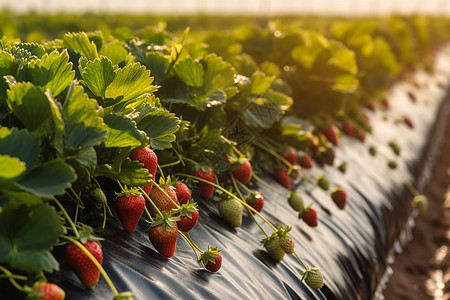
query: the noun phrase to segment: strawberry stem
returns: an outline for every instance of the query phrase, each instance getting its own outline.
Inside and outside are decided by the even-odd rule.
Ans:
[[[84,206],[82,201],[74,190],[72,186],[70,186],[69,189],[72,193],[76,200],[79,205],[84,208]]]
[[[258,143],[253,143],[254,145],[258,147],[262,150],[267,152],[286,165],[290,170],[294,168],[294,166],[287,160],[282,156],[280,155],[270,147],[271,146],[267,144],[262,146],[261,141]]]
[[[289,197],[277,189],[270,185],[258,176],[257,175],[253,173],[252,176],[252,177],[256,179],[256,181],[257,181],[265,186],[279,195],[283,197],[287,198]]]
[[[231,193],[227,190],[219,185],[208,180],[194,176],[181,173],[175,173],[174,176],[180,176],[194,179],[203,182],[207,183],[211,185],[225,193],[231,197],[237,200],[243,205],[259,216],[259,217],[271,227],[275,230],[277,230],[271,223],[256,210],[245,202],[232,193]]]
[[[63,214],[65,218],[66,219],[75,235],[75,236],[78,240],[80,237],[80,235],[77,229],[75,224],[70,217],[67,212],[59,201],[55,198],[51,199],[54,201]],[[77,207],[78,209],[78,206]]]
[[[157,167],[159,172],[163,178],[165,178],[164,173],[160,165],[158,163]],[[154,180],[154,178],[151,179]]]
[[[169,163],[161,165],[158,165],[158,167],[163,168],[174,166],[179,164],[182,163],[182,160],[178,159],[180,160],[178,160],[174,162]]]
[[[145,197],[147,201],[151,204],[152,208],[156,211],[158,215],[162,216],[162,214],[158,207],[157,207],[151,199],[145,192],[141,187],[138,187],[138,188],[144,196],[144,199]],[[150,213],[146,210],[148,215],[151,219],[151,217]]]
[[[265,235],[268,237],[268,235],[259,223],[254,216],[253,212],[247,207],[246,207],[251,216],[254,221]],[[235,177],[231,174],[230,174],[233,184],[237,192],[242,199],[244,199],[244,198],[237,185]],[[241,185],[246,191],[250,193],[251,191],[245,185],[241,184]]]
[[[187,242],[191,247],[196,257],[197,261],[199,260],[198,254],[197,253],[196,248],[200,250],[202,252],[195,244],[196,243],[194,243],[179,230],[178,231],[178,232]]]
[[[307,270],[308,270],[307,266],[305,264],[299,257],[295,251],[293,253],[294,255],[301,264],[302,264],[306,271]]]
[[[117,290],[112,282],[110,278],[101,265],[97,260],[79,241],[67,236],[63,235],[62,237],[78,246],[83,252],[83,253],[87,255],[88,257],[96,266],[105,279],[107,283],[113,292],[115,297],[119,294]]]
[[[0,278],[8,278],[12,285],[17,289],[23,292],[25,292],[25,289],[20,285],[16,282],[16,278],[18,280],[22,280],[24,281],[28,279],[28,278],[24,276],[16,275],[12,273],[7,269],[0,265],[0,271],[4,271],[2,272],[6,275],[0,275]]]

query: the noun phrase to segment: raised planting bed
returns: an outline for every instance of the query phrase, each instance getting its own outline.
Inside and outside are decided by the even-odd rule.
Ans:
[[[61,39],[40,44],[4,41],[0,54],[0,98],[2,106],[0,142],[0,285],[7,298],[39,297],[39,287],[47,280],[63,289],[68,299],[296,299],[371,299],[378,296],[385,282],[388,259],[418,212],[425,212],[427,204],[416,171],[440,116],[439,111],[447,97],[447,86],[450,76],[450,48],[445,43],[445,19],[439,28],[434,18],[390,18],[338,23],[324,19],[309,30],[299,28],[297,24],[268,24],[266,28],[242,27],[235,36],[225,32],[184,32],[179,39],[156,27],[119,40],[102,33],[68,33]],[[183,181],[195,202],[184,202],[179,181]],[[184,228],[199,212],[199,218],[192,230]],[[395,41],[392,31],[408,33]],[[416,50],[421,63],[413,63]]]

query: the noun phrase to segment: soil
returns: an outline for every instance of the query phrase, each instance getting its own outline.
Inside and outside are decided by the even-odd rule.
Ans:
[[[450,118],[447,113],[444,134],[435,147],[439,147],[437,151],[437,156],[433,164],[431,178],[424,187],[423,192],[429,200],[429,210],[415,219],[416,225],[413,230],[413,240],[405,245],[402,253],[395,256],[395,261],[392,267],[393,271],[386,288],[383,293],[386,300],[406,299],[411,300],[425,300],[429,299],[438,300],[450,300],[450,171]],[[449,105],[450,99],[446,100]]]

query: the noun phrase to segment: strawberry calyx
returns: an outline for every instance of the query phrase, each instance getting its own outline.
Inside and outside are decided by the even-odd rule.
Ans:
[[[173,188],[173,185],[180,181],[176,178],[171,178],[171,176],[170,175],[165,178],[164,179],[162,175],[159,179],[158,185],[161,187],[168,187]]]
[[[155,217],[151,223],[150,227],[155,227],[161,225],[162,225],[163,229],[165,230],[172,227],[176,226],[177,224],[176,222],[180,220],[180,216],[173,216],[172,213],[168,213],[164,211],[161,211],[161,214],[159,214]]]
[[[258,198],[262,197],[262,194],[258,191],[253,191],[251,192],[247,195],[246,195],[244,199],[245,199],[246,203],[250,204],[257,200]]]
[[[299,216],[297,217],[301,218],[303,215],[304,214],[309,211],[312,207],[312,204],[309,204],[309,205],[304,208],[304,209],[299,212]]]
[[[215,259],[217,256],[217,254],[222,250],[218,248],[213,246],[208,246],[208,249],[201,254],[198,260],[198,262],[205,266],[209,263],[207,262],[215,263]]]
[[[129,197],[132,195],[135,196],[141,196],[142,194],[138,188],[134,187],[129,188],[125,186],[120,192],[115,192],[115,193],[117,196],[118,197],[124,196]]]
[[[192,216],[191,212],[195,212],[198,211],[197,207],[198,207],[197,203],[193,200],[195,199],[191,199],[190,202],[180,205],[179,208],[172,210],[172,212],[173,216],[177,216],[180,217],[185,216],[189,218],[192,218]]]

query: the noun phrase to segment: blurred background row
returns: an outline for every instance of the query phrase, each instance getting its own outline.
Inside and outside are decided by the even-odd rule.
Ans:
[[[0,0],[0,9],[21,13],[27,12],[46,13],[50,14],[64,12],[76,13],[78,12],[107,13],[167,14],[171,15],[182,14],[215,14],[232,15],[241,14],[264,15],[295,14],[311,14],[353,16],[397,14],[408,15],[414,14],[427,15],[450,15],[450,0],[444,0],[225,0],[126,0],[82,0],[72,1],[50,0]]]

